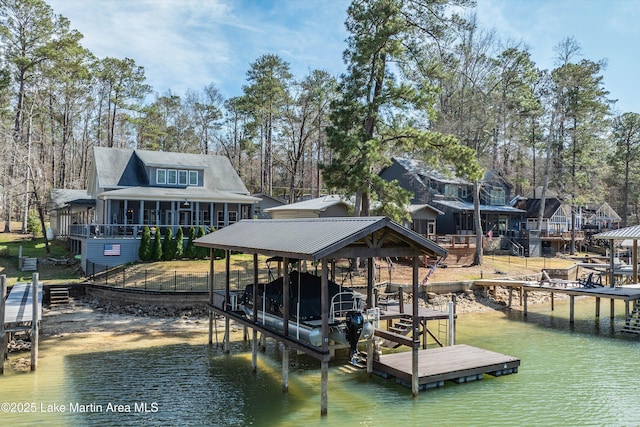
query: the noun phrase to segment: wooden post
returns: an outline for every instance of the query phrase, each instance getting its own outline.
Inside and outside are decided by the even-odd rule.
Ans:
[[[403,289],[401,285],[398,290],[399,306],[399,311],[402,315],[404,312],[404,302]]]
[[[231,253],[230,250],[226,250],[225,257],[226,276],[225,291],[225,305],[224,310],[225,312],[229,310],[230,300],[230,257]],[[226,353],[230,353],[230,319],[226,314],[225,317],[224,345],[223,351]]]
[[[7,345],[5,337],[5,332],[4,328],[5,322],[5,308],[7,292],[6,281],[6,275],[0,275],[0,375],[4,374],[4,364],[7,354]]]
[[[601,301],[600,297],[596,297],[596,314],[595,312],[596,317],[600,317],[600,305]]]
[[[512,304],[513,288],[514,287],[509,287],[509,292],[508,307],[511,308]]]
[[[412,301],[412,328],[413,326],[412,338],[412,394],[414,398],[417,398],[419,394],[419,365],[418,356],[420,340],[419,333],[419,326],[418,321],[419,317],[418,310],[418,282],[419,260],[417,256],[413,256],[413,273],[412,288],[413,292]]]
[[[629,306],[629,300],[625,300],[625,320],[629,318],[630,311]]]
[[[35,371],[37,369],[38,359],[39,331],[39,285],[39,273],[35,272],[32,276],[32,319],[31,354],[31,371]]]
[[[609,283],[609,287],[614,287],[615,285],[615,270],[614,272],[615,264],[615,253],[614,255],[615,250],[614,239],[610,239],[609,242],[609,250],[610,268]]]
[[[521,286],[519,289],[519,304],[522,308],[523,304],[523,296],[524,288]]]
[[[214,280],[214,248],[210,248],[209,253],[210,257],[209,270],[209,278],[208,282],[209,288],[209,335],[208,344],[211,346],[213,343],[213,329],[214,317],[215,315],[212,308],[213,304],[213,294]]]
[[[287,394],[288,390],[288,381],[289,373],[288,369],[289,363],[289,354],[287,345],[283,341],[282,346],[282,391]]]
[[[524,309],[524,313],[522,314],[526,317],[528,313],[528,308],[527,304],[528,292],[527,290],[524,290],[523,295]]]
[[[455,325],[454,306],[453,302],[449,302],[449,329],[450,327],[449,334],[449,345],[451,346],[455,345]]]
[[[610,300],[610,318],[613,319],[614,319],[615,315],[615,301],[612,297]]]
[[[551,310],[554,311],[554,292],[551,292],[550,296],[551,302]]]
[[[574,295],[570,295],[570,323],[573,324],[574,322],[574,307],[575,297]]]
[[[257,333],[257,329],[253,328],[252,341],[252,369],[254,373],[257,372],[257,356],[258,346]]]
[[[637,239],[633,239],[632,261],[633,269],[632,283],[638,283],[638,243]]]
[[[326,416],[328,411],[328,340],[329,329],[328,320],[329,308],[328,271],[327,259],[323,257],[322,262],[321,291],[321,303],[322,323],[321,327],[323,359],[321,361],[321,416]]]

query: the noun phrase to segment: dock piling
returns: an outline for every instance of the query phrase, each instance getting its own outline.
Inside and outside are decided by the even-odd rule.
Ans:
[[[32,276],[32,321],[31,354],[31,371],[35,371],[37,369],[38,361],[39,329],[39,324],[40,320],[39,311],[39,273],[35,272]]]
[[[4,327],[5,323],[5,304],[7,292],[6,281],[6,275],[0,275],[0,375],[4,374],[4,363],[6,359],[7,355],[7,344]]]

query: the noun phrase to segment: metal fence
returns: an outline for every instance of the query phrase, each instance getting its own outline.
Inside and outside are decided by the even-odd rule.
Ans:
[[[207,292],[209,288],[209,272],[167,271],[160,271],[144,269],[137,265],[129,266],[125,265],[115,266],[108,266],[97,264],[87,260],[87,275],[95,284],[126,289],[137,289],[153,291],[178,292]],[[245,270],[231,270],[229,276],[231,290],[243,290],[248,285],[254,283],[254,274],[252,269]],[[219,290],[225,289],[227,271],[214,272],[213,279],[214,289]],[[347,269],[338,268],[336,281],[347,286],[355,286]],[[275,271],[267,269],[258,269],[258,283],[266,283],[275,279]],[[379,279],[380,275],[379,267],[376,272]],[[314,273],[313,269],[308,273]]]

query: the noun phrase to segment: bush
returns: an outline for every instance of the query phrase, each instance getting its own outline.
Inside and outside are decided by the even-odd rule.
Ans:
[[[197,248],[193,243],[193,242],[196,238],[196,229],[192,226],[189,231],[188,240],[187,246],[185,252],[185,256],[190,259],[195,259],[197,256]]]
[[[172,230],[169,226],[166,230],[162,246],[162,260],[171,260],[175,258],[175,242],[173,238]]]
[[[156,232],[154,238],[154,242],[152,250],[151,259],[154,261],[160,261],[163,257],[162,244],[160,238],[160,233],[159,229],[156,229]]]
[[[138,256],[139,256],[140,260],[144,261],[148,261],[152,259],[151,237],[149,228],[146,224],[143,229],[142,234]]]
[[[174,256],[176,259],[180,259],[183,257],[184,249],[184,237],[182,227],[179,227],[177,232],[176,235],[174,244],[175,248]]]
[[[27,223],[27,231],[31,233],[34,238],[41,237],[43,236],[42,225],[40,221],[40,218],[36,210],[31,210],[28,212]]]

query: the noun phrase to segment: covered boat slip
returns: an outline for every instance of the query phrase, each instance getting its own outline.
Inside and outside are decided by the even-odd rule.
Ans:
[[[428,239],[384,217],[342,217],[338,218],[324,218],[277,220],[244,220],[195,240],[195,245],[209,247],[212,256],[214,248],[227,250],[226,267],[227,276],[224,293],[213,289],[213,282],[210,278],[210,297],[209,344],[212,344],[214,314],[222,315],[225,320],[225,351],[229,350],[229,323],[232,319],[253,330],[252,349],[252,368],[257,370],[257,332],[280,341],[286,349],[296,349],[319,359],[321,367],[321,415],[326,415],[328,406],[328,367],[331,356],[329,332],[330,324],[329,279],[332,266],[336,260],[358,258],[367,260],[367,274],[366,307],[371,308],[374,302],[374,258],[401,257],[413,259],[412,294],[418,295],[420,257],[428,257],[435,261],[446,257],[447,251]],[[315,347],[296,339],[289,331],[289,324],[292,318],[289,307],[289,274],[283,274],[283,319],[287,319],[279,330],[262,325],[258,313],[257,294],[253,294],[253,313],[247,317],[234,309],[234,301],[239,293],[230,289],[229,255],[232,251],[253,254],[254,283],[258,283],[258,254],[274,257],[281,257],[285,266],[292,260],[312,261],[321,267],[321,346]],[[420,351],[420,316],[411,316],[409,335],[405,337],[412,350],[404,354],[410,362],[410,382],[413,396],[417,398],[420,388],[419,358],[429,360],[428,350]],[[288,351],[282,351],[283,391],[288,390]],[[368,356],[374,354],[374,339],[368,339],[366,343]],[[413,298],[410,313],[419,313],[418,298]],[[367,372],[373,373],[374,357],[367,357]],[[212,279],[214,264],[212,260],[210,266]]]
[[[39,273],[34,273],[32,283],[16,283],[7,295],[6,276],[1,274],[0,279],[0,374],[4,374],[4,363],[7,352],[7,344],[9,335],[16,332],[27,331],[31,331],[31,370],[33,371],[37,369],[39,323],[42,316],[42,291],[43,285],[39,281]]]

